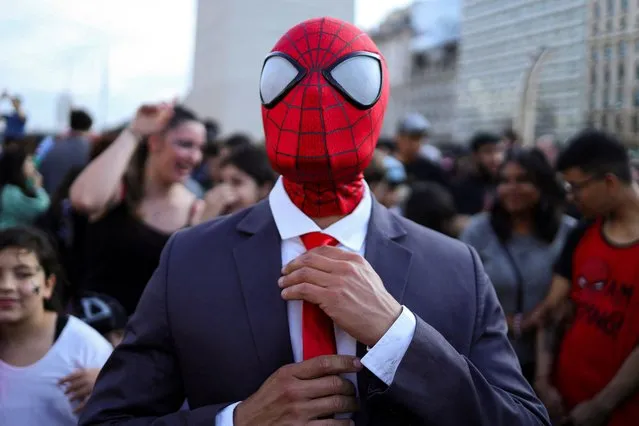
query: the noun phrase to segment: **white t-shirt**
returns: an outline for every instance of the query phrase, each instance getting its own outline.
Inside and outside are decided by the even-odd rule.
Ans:
[[[66,325],[50,350],[38,362],[26,367],[15,367],[0,361],[0,426],[56,426],[77,425],[78,417],[73,412],[74,407],[64,393],[64,388],[58,385],[58,381],[79,368],[101,368],[112,352],[112,346],[95,330],[77,318],[70,316]]]

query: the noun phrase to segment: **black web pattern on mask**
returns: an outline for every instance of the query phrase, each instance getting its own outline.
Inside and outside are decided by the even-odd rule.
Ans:
[[[360,169],[361,165],[371,160],[372,152],[364,158],[360,158],[359,150],[373,135],[375,128],[381,124],[381,117],[374,117],[372,108],[353,121],[345,106],[346,100],[341,98],[333,87],[323,80],[321,70],[329,66],[351,50],[351,46],[365,33],[348,31],[348,41],[339,35],[345,27],[343,22],[335,32],[325,29],[326,17],[320,20],[319,32],[316,45],[312,49],[310,43],[311,33],[304,23],[300,25],[304,35],[295,40],[288,36],[287,42],[298,54],[297,61],[306,69],[308,74],[302,82],[280,102],[287,107],[282,114],[282,108],[267,110],[266,119],[270,126],[274,126],[278,132],[275,148],[276,156],[294,157],[299,181],[313,180],[313,172],[300,170],[299,160],[314,158],[325,161],[330,174],[330,181],[325,183],[305,183],[292,189],[289,194],[296,205],[309,209],[316,210],[319,216],[324,209],[339,207],[340,198],[346,198],[361,187],[350,182]],[[324,147],[324,154],[316,156],[302,156],[300,150],[302,143],[311,142],[314,136],[319,138]],[[344,119],[345,125],[327,131],[324,112],[335,108],[339,108]],[[303,131],[303,114],[316,110],[320,120],[321,132]],[[293,155],[280,149],[281,136],[287,133],[297,135],[297,152]],[[343,155],[355,155],[355,161],[348,161],[353,165],[343,170],[331,170],[331,159]],[[294,109],[300,110],[300,119],[297,128],[288,128],[284,125],[289,114]],[[328,140],[341,132],[350,132],[350,144],[347,138],[342,137],[332,145],[341,148],[336,152],[330,153]],[[317,105],[303,106],[307,102],[306,90],[313,87],[318,89]],[[355,139],[354,126],[366,125],[367,131],[360,141]],[[334,103],[322,105],[324,90],[328,90]],[[299,88],[303,88],[297,104],[290,101],[291,94],[300,93]],[[331,51],[336,41],[345,43],[343,47],[335,52]],[[332,37],[326,48],[321,46],[324,37]],[[302,52],[300,46],[305,42],[309,49]]]

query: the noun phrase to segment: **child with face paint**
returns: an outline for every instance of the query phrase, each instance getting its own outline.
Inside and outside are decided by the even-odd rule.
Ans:
[[[12,228],[0,231],[0,422],[3,426],[24,425],[77,425],[77,414],[90,394],[98,372],[112,351],[111,345],[97,332],[77,318],[57,313],[54,301],[54,289],[60,274],[55,252],[45,235],[36,230],[25,228]]]

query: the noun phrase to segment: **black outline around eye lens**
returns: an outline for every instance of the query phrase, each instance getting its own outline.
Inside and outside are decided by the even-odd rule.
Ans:
[[[380,55],[374,53],[363,51],[356,51],[342,57],[326,69],[322,71],[322,73],[327,82],[337,90],[354,106],[358,109],[363,110],[369,109],[376,104],[381,96],[385,78]],[[375,59],[378,63],[380,75],[380,85],[375,99],[369,104],[362,104],[351,96],[332,76],[332,71],[338,66],[344,62],[355,57],[359,57],[360,56],[369,57]]]
[[[281,57],[287,60],[290,64],[294,66],[298,72],[295,78],[269,103],[265,103],[262,94],[261,87],[260,90],[260,99],[263,106],[268,109],[272,108],[284,98],[290,91],[297,84],[303,79],[307,72],[305,68],[303,67],[289,55],[281,52],[272,52],[264,60],[260,77],[260,82],[261,84],[262,74],[267,61],[273,57]]]

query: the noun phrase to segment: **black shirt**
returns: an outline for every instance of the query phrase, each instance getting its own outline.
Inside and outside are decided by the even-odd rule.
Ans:
[[[473,174],[457,182],[453,187],[453,194],[458,214],[465,215],[473,215],[481,212],[490,206],[490,200],[495,198],[496,186],[494,182],[486,176],[479,174]]]
[[[160,255],[164,246],[170,237],[169,233],[164,233],[149,226],[133,215],[125,203],[121,203],[97,222],[88,224],[86,245],[87,275],[85,289],[108,295],[116,299],[124,308],[129,316],[134,312],[139,300],[146,285],[159,263]]]
[[[408,163],[403,163],[409,184],[410,183],[418,181],[427,182],[435,182],[447,187],[451,186],[446,173],[440,166],[426,158],[420,157]]]

